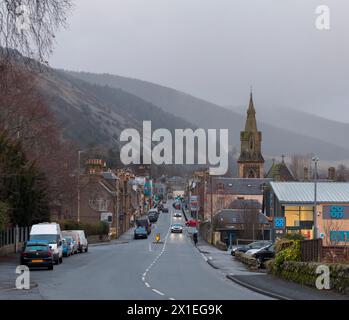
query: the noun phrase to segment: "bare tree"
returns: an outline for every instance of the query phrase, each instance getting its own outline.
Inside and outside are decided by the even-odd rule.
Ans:
[[[5,61],[9,61],[8,57],[13,56],[16,51],[23,55],[37,60],[42,63],[47,63],[46,59],[51,53],[56,31],[60,28],[66,26],[66,18],[67,14],[72,7],[72,0],[0,0],[0,47],[4,48],[2,53]]]
[[[291,161],[290,168],[294,176],[297,180],[302,180],[304,177],[304,168],[308,168],[309,172],[309,178],[311,178],[310,175],[310,170],[311,164],[312,154],[304,154],[306,155],[300,154],[293,154],[291,157]]]
[[[338,181],[344,182],[349,180],[349,170],[345,165],[341,164],[337,166],[337,170],[336,179]]]

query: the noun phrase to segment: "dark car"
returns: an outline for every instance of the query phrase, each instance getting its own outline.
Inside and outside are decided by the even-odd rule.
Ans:
[[[164,213],[168,213],[169,212],[169,208],[167,207],[163,207],[162,212]]]
[[[148,234],[145,228],[146,227],[142,227],[141,226],[137,227],[134,231],[134,239],[146,239],[148,238]]]
[[[149,219],[140,219],[136,220],[136,226],[139,227],[144,227],[148,235],[151,233],[151,221],[150,223]]]
[[[157,215],[154,213],[150,213],[148,216],[149,221],[152,223],[156,223],[158,220],[158,215]]]
[[[266,261],[267,261],[274,258],[275,256],[275,244],[272,244],[257,252],[252,255],[255,259],[256,258],[258,268],[263,268]]]
[[[264,241],[256,241],[251,243],[247,245],[239,246],[231,251],[231,255],[234,256],[236,252],[241,252],[245,253],[250,250],[253,249],[260,249],[271,244],[271,241],[266,241],[262,240]]]
[[[44,267],[50,269],[48,270],[53,270],[54,262],[53,258],[53,254],[49,245],[48,241],[28,241],[25,245],[21,254],[20,259],[20,264],[28,266],[30,268],[36,268],[36,267],[40,268]]]

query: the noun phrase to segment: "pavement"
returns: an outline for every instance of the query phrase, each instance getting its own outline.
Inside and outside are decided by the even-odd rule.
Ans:
[[[228,279],[235,283],[254,291],[278,300],[349,300],[349,296],[340,294],[332,291],[322,291],[285,280],[269,274],[267,274],[265,270],[257,271],[252,271],[245,265],[232,256],[231,257],[230,251],[222,251],[210,245],[199,237],[199,239],[197,247],[199,252],[207,259],[207,263],[213,268],[220,271]]]
[[[14,288],[16,279],[15,270],[18,264],[18,256],[9,257],[4,261],[0,261],[0,300],[35,300],[39,299],[48,300],[75,300],[80,299],[89,300],[93,299],[102,300],[185,300],[189,299],[202,300],[271,300],[269,296],[253,291],[230,280],[219,270],[213,268],[208,264],[204,255],[195,248],[186,229],[183,234],[170,234],[170,225],[174,222],[180,222],[184,225],[184,218],[172,218],[172,205],[169,213],[162,213],[148,238],[143,240],[134,240],[132,228],[118,239],[105,244],[90,245],[88,253],[81,253],[68,258],[64,258],[62,264],[55,266],[53,271],[43,270],[32,270],[29,275],[32,286],[31,290],[18,290]],[[156,233],[160,233],[162,243],[154,244]]]

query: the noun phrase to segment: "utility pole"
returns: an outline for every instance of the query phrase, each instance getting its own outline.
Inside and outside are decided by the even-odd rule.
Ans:
[[[319,158],[318,156],[314,156],[312,159],[312,160],[314,163],[315,170],[314,177],[314,220],[314,239],[316,239],[318,238],[317,221],[317,187],[318,169],[318,164]]]
[[[78,167],[77,180],[78,178],[77,187],[77,196],[78,200],[77,207],[77,219],[78,225],[80,222],[80,173],[81,167],[80,169],[81,161],[81,153],[86,152],[84,151],[79,150],[78,153]]]

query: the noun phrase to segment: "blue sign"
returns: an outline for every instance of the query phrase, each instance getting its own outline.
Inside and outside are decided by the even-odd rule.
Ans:
[[[330,234],[330,241],[337,242],[349,242],[349,231],[331,231]]]
[[[343,206],[334,205],[330,206],[324,206],[323,209],[323,218],[326,219],[349,219],[349,206]]]
[[[277,229],[284,229],[286,225],[286,221],[285,217],[275,217],[274,220],[274,228]]]

